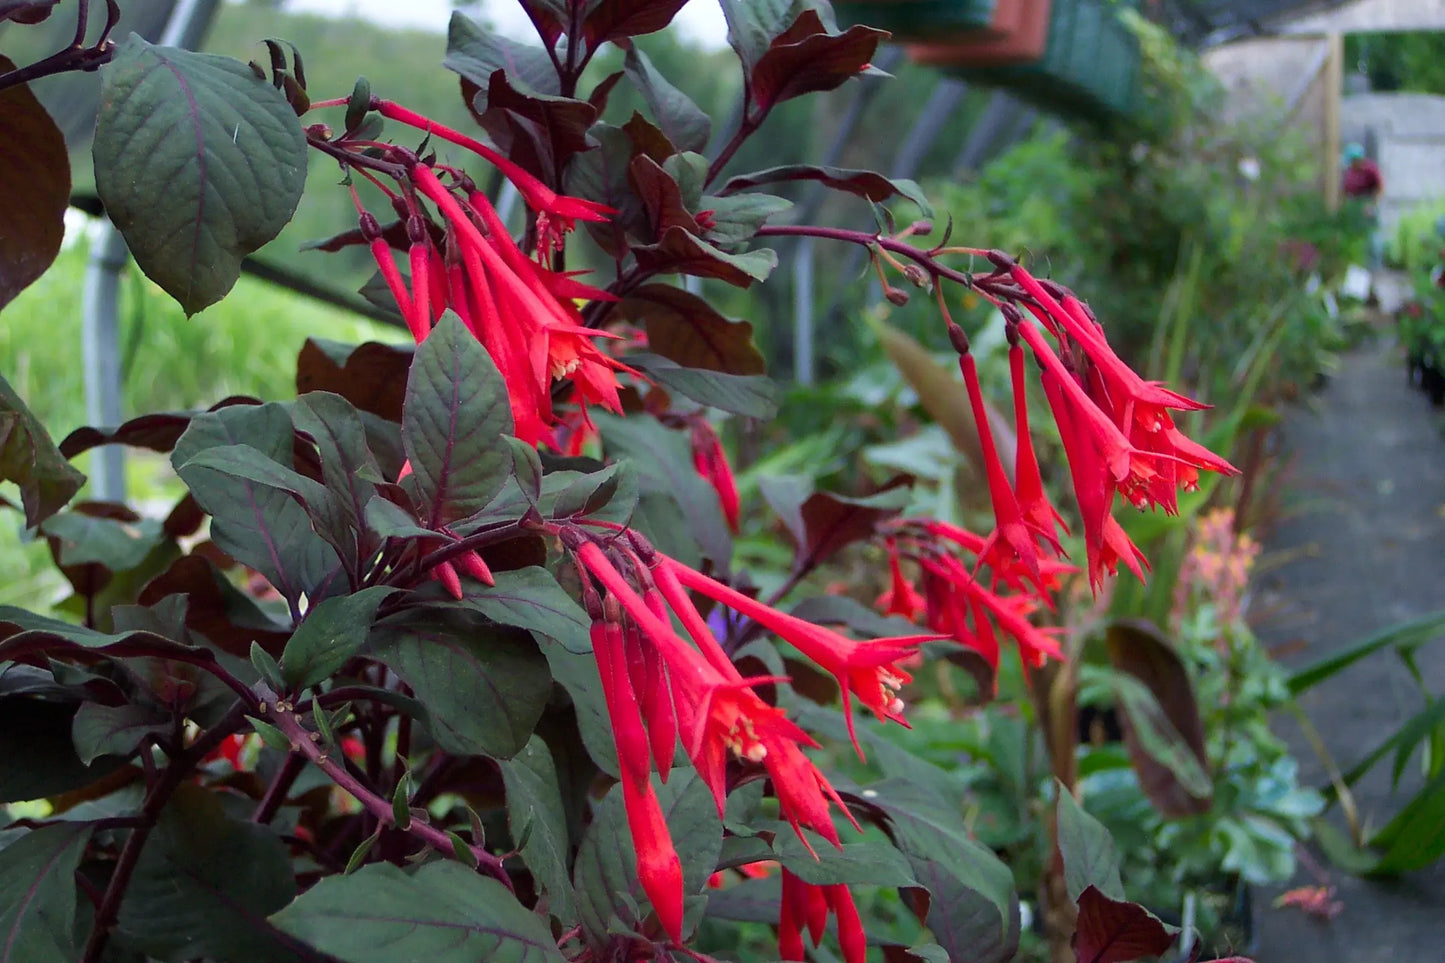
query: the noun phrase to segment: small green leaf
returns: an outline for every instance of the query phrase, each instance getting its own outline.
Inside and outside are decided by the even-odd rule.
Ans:
[[[172,730],[173,723],[169,715],[158,708],[135,705],[108,706],[97,703],[84,703],[77,712],[72,727],[72,736],[80,762],[88,765],[102,755],[130,756],[145,736],[166,734]]]
[[[77,890],[74,878],[89,837],[90,827],[83,823],[73,822],[29,831],[0,850],[0,937],[0,962],[9,963],[49,960],[72,960],[80,957],[74,942]]]
[[[563,959],[544,920],[523,907],[501,884],[451,860],[425,864],[410,875],[387,863],[372,864],[345,876],[325,878],[271,919],[276,926],[321,951],[355,963],[395,963],[399,960],[425,960],[431,963],[562,963]]]
[[[1058,846],[1063,857],[1065,880],[1071,899],[1077,900],[1084,890],[1090,886],[1096,887],[1102,895],[1118,900],[1126,899],[1120,875],[1121,858],[1111,836],[1101,823],[1082,809],[1069,791],[1056,782]]]
[[[280,693],[286,689],[284,676],[278,663],[258,642],[252,641],[249,656],[251,664],[262,678],[272,688],[273,692]]]
[[[251,716],[246,716],[256,734],[260,737],[264,744],[273,749],[289,753],[293,748],[289,737],[278,728],[264,721]]]
[[[352,853],[343,871],[343,875],[350,876],[359,868],[380,837],[381,827],[363,840]]]
[[[393,818],[397,828],[404,831],[410,828],[411,822],[411,812],[409,808],[409,788],[410,776],[409,772],[404,774],[395,787],[392,797],[392,804]]]
[[[313,685],[327,678],[339,669],[366,644],[368,630],[379,606],[395,589],[384,586],[373,586],[355,593],[325,600],[313,607],[296,630],[283,652],[280,664],[283,675],[290,686],[298,689]]]
[[[465,518],[484,508],[512,474],[513,460],[509,447],[497,443],[501,436],[512,434],[513,424],[507,387],[491,358],[454,312],[445,313],[426,340],[418,347],[408,380],[402,424],[404,446],[413,471],[404,482],[433,527]]]
[[[239,275],[242,260],[276,236],[290,220],[300,199],[308,167],[304,132],[285,96],[232,58],[155,46],[134,34],[122,44],[104,71],[93,149],[97,193],[143,271],[178,301],[189,315],[217,301],[229,291]]]
[[[474,869],[479,865],[478,857],[469,845],[455,832],[449,831],[446,834],[453,847],[453,853],[457,860]]]
[[[832,189],[847,192],[876,203],[894,196],[902,196],[913,202],[925,217],[931,216],[931,208],[921,189],[914,181],[906,179],[890,179],[872,171],[805,165],[786,165],[735,176],[727,181],[720,193],[726,195],[762,185],[803,181],[817,181]]]

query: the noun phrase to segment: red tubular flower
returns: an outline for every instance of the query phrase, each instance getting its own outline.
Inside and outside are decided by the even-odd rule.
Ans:
[[[605,205],[556,193],[531,174],[503,155],[474,139],[390,101],[376,99],[371,106],[383,116],[411,126],[462,147],[478,155],[497,168],[515,186],[527,205],[539,214],[539,223],[544,215],[547,219],[545,238],[549,241],[558,232],[569,230],[575,220],[603,222],[616,212]]]
[[[1099,455],[1090,438],[1079,431],[1072,409],[1065,400],[1057,376],[1047,369],[1042,375],[1043,387],[1058,426],[1072,477],[1083,523],[1090,584],[1096,592],[1101,587],[1106,572],[1116,574],[1120,560],[1142,581],[1147,559],[1128,537],[1111,513],[1115,487],[1112,479],[1099,463]]]
[[[851,696],[855,695],[881,718],[907,725],[902,713],[903,705],[896,692],[912,678],[895,663],[910,656],[918,644],[938,638],[935,634],[861,641],[850,639],[826,628],[777,610],[670,559],[663,559],[662,566],[670,570],[682,584],[751,618],[778,635],[836,678],[840,686],[851,739],[861,758],[863,754],[857,739],[851,709]]]
[[[866,936],[851,893],[845,884],[817,886],[804,882],[784,867],[782,871],[782,892],[779,921],[779,956],[784,961],[801,961],[806,958],[802,935],[805,925],[814,947],[818,946],[826,929],[827,916],[831,913],[837,918],[840,945],[845,963],[866,963]]]
[[[691,418],[690,435],[695,469],[701,477],[709,483],[717,493],[724,516],[730,529],[735,535],[738,531],[740,504],[734,476],[725,451],[715,431],[704,417]]]
[[[1065,555],[1056,533],[1056,524],[1068,531],[1061,516],[1048,499],[1032,443],[1027,411],[1027,399],[1023,349],[1016,341],[1010,345],[1009,356],[1017,439],[1015,475],[1015,490],[1023,521],[1034,535],[1044,540],[1059,558]]]
[[[962,353],[959,361],[979,435],[986,475],[995,518],[995,530],[988,538],[980,554],[980,564],[1001,568],[1016,559],[1027,571],[1038,579],[1038,560],[1036,547],[996,449],[977,374],[976,363],[971,353]]]
[[[807,847],[801,828],[810,828],[836,846],[842,845],[830,815],[830,803],[836,804],[854,826],[858,825],[829,782],[798,747],[816,743],[780,710],[763,702],[752,689],[753,680],[739,678],[735,669],[727,676],[675,634],[671,625],[656,613],[593,541],[564,533],[564,540],[583,570],[595,577],[640,629],[644,638],[655,647],[665,663],[683,746],[700,777],[712,791],[720,814],[724,810],[726,787],[725,769],[728,755],[766,767],[782,812]]]
[[[926,600],[905,578],[902,569],[896,541],[890,538],[887,542],[890,571],[890,588],[879,597],[875,605],[887,615],[899,615],[911,621],[926,607]]]

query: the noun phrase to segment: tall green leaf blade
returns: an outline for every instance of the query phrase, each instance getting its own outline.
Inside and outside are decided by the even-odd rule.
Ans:
[[[499,882],[481,876],[452,860],[425,864],[413,876],[388,863],[371,864],[349,875],[328,877],[271,918],[274,925],[316,948],[352,963],[395,963],[400,960],[424,960],[430,963],[560,963],[563,959],[544,921],[524,908]]]
[[[116,933],[123,943],[156,957],[176,960],[203,957],[261,962],[302,960],[311,957],[267,923],[265,918],[289,902],[296,891],[287,847],[271,829],[228,817],[216,796],[197,787],[182,786],[163,812],[140,857],[120,909]]]
[[[408,381],[402,421],[404,445],[413,470],[406,483],[434,527],[465,518],[484,508],[512,474],[513,460],[510,449],[499,440],[514,431],[506,385],[489,355],[454,313],[448,311],[417,350]]]
[[[552,680],[546,659],[527,633],[487,624],[480,616],[459,608],[432,607],[409,610],[374,627],[371,653],[409,683],[417,699],[426,706],[432,733],[445,751],[468,755],[483,754],[502,760],[516,755],[527,743],[551,696]]]
[[[577,911],[568,870],[569,844],[566,815],[556,769],[546,742],[534,735],[521,752],[511,760],[499,763],[505,787],[509,823],[513,840],[518,840],[526,830],[526,843],[522,848],[522,857],[548,897],[552,914],[567,925],[576,919]]]
[[[119,47],[112,63],[102,73],[101,99],[93,148],[97,191],[142,270],[192,314],[219,300],[235,284],[243,259],[276,236],[294,214],[306,180],[307,150],[303,129],[285,96],[239,61],[226,57],[155,46],[134,34]]]
[[[157,708],[134,705],[106,706],[99,703],[88,702],[81,704],[72,724],[72,736],[78,758],[87,766],[100,756],[107,755],[129,756],[147,734],[162,735],[173,730],[175,723],[168,714]]]
[[[28,961],[77,959],[78,955],[73,939],[77,892],[74,876],[89,836],[89,825],[72,823],[32,830],[0,851],[0,963],[24,963]]]
[[[1437,612],[1420,618],[1392,626],[1352,644],[1344,647],[1317,661],[1294,672],[1289,678],[1288,683],[1291,694],[1296,695],[1333,676],[1358,661],[1382,649],[1392,646],[1405,649],[1413,649],[1445,635],[1445,612]]]

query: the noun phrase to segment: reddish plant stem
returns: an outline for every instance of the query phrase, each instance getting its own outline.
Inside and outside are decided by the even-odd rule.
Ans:
[[[951,280],[970,289],[978,288],[979,280],[975,275],[948,267],[940,263],[931,252],[900,240],[876,233],[838,228],[831,228],[814,225],[765,225],[757,231],[757,236],[806,236],[855,244],[866,247],[875,245],[887,251],[903,256],[917,263],[934,277]]]
[[[85,0],[78,5],[77,24],[73,40],[70,46],[28,66],[0,74],[0,90],[19,85],[44,77],[65,72],[94,70],[113,59],[115,44],[108,38],[119,16],[119,10],[112,3],[109,8],[107,22],[100,38],[91,46],[85,46],[85,36],[88,26],[89,0]]]
[[[149,836],[170,798],[199,763],[226,738],[242,727],[251,705],[245,700],[239,700],[224,718],[171,761],[147,795],[138,818],[139,822],[125,842],[95,915],[91,931],[79,963],[96,963],[104,951],[126,890]]]
[[[301,724],[295,712],[282,702],[266,712],[266,718],[290,739],[293,752],[298,752],[328,775],[335,784],[357,799],[379,825],[396,827],[396,823],[391,802],[370,791],[344,767],[332,758],[329,749],[319,744],[319,734],[307,731]],[[447,856],[454,855],[452,840],[445,832],[414,816],[404,831],[433,849]],[[482,847],[473,845],[470,849],[478,864],[478,870],[492,877],[511,890],[512,884],[503,867],[502,860]]]
[[[498,523],[434,550],[421,558],[418,567],[420,573],[425,573],[442,563],[479,548],[509,540],[523,533],[524,529],[520,520]],[[388,579],[386,584],[395,584],[392,580]]]
[[[744,108],[738,129],[709,166],[704,187],[711,185],[721,173],[733,156],[742,145],[761,125],[766,116],[766,112],[754,119]]]

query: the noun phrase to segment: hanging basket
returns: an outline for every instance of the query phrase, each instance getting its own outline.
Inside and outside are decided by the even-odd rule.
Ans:
[[[987,39],[1005,35],[1017,22],[1028,0],[865,0],[858,2],[843,0],[834,4],[840,25],[864,24],[891,31],[895,40],[919,40],[932,38]]]
[[[946,71],[971,82],[1003,87],[1044,110],[1104,121],[1128,114],[1136,105],[1140,66],[1140,54],[1137,37],[1118,19],[1116,5],[1108,0],[1052,0],[1044,56],[1029,64],[973,65],[961,63]]]
[[[1019,15],[1015,28],[1006,35],[995,38],[948,42],[936,40],[924,43],[909,44],[906,48],[910,60],[923,65],[958,67],[981,67],[1032,63],[1042,59],[1046,52],[1050,29],[1052,0],[1034,0],[1019,4]]]

